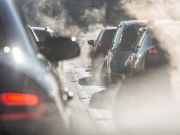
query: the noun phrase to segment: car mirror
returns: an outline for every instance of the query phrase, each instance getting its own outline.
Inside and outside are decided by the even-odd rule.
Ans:
[[[59,60],[63,60],[73,58],[79,56],[80,52],[80,48],[78,44],[78,43],[75,42],[70,39],[72,38],[64,37],[56,37],[52,38],[48,38],[44,41],[36,43],[38,44],[38,46],[40,53],[42,53],[49,61],[54,62],[58,62]]]
[[[94,40],[89,40],[88,43],[89,45],[94,46],[95,44]]]

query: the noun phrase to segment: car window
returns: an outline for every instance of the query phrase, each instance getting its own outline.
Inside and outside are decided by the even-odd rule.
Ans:
[[[114,29],[110,29],[112,30],[105,30],[103,34],[102,35],[100,40],[103,41],[112,41],[113,38],[116,30]]]
[[[101,36],[103,32],[102,30],[101,30],[98,36],[96,41],[99,41]]]
[[[148,31],[144,31],[140,36],[138,40],[137,41],[135,48],[140,48],[141,47],[147,32]]]
[[[119,26],[118,28],[114,38],[113,44],[113,48],[116,48],[117,46],[117,44],[119,44],[121,40],[122,36],[123,29],[121,24],[120,28]]]
[[[131,26],[125,29],[122,34],[122,38],[120,44],[119,43],[118,49],[121,51],[132,51],[133,48],[134,50],[137,41],[143,32],[144,26],[136,25],[132,25],[134,26]]]
[[[147,35],[146,33],[144,39],[142,43],[141,49],[143,49],[143,50],[148,48],[152,46],[152,40],[151,36],[147,33]]]
[[[50,33],[46,31],[38,30],[34,30],[35,33],[39,40],[40,41],[45,41],[46,38],[51,37]]]

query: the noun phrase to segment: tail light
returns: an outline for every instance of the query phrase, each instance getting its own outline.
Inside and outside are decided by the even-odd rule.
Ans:
[[[34,94],[16,93],[2,93],[4,94],[0,94],[0,101],[1,105],[3,105],[6,109],[7,110],[1,114],[0,115],[0,120],[6,120],[4,121],[15,120],[33,119],[37,119],[41,117],[43,112],[43,109],[41,103],[40,105],[40,100],[38,96]],[[19,107],[24,109],[17,111]],[[10,110],[10,112],[6,111],[8,110]],[[13,110],[15,111],[12,111]]]
[[[6,94],[1,94],[0,96],[0,100],[3,105],[8,106],[33,106],[38,105],[39,101],[39,100],[38,96],[31,94],[25,94],[9,93],[4,93]]]
[[[157,54],[158,52],[158,50],[156,49],[150,49],[148,52],[148,54]]]

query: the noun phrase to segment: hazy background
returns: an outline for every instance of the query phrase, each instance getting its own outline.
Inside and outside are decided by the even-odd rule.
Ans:
[[[25,14],[30,25],[41,25],[45,26],[58,27],[58,28],[60,32],[68,34],[72,32],[67,32],[68,30],[71,31],[73,30],[73,33],[77,33],[80,31],[86,32],[89,28],[90,25],[98,24],[109,25],[118,25],[120,21],[128,18],[122,7],[122,5],[121,0],[16,0]]]
[[[179,10],[180,0],[16,0],[25,14],[28,24],[35,26],[48,26],[52,28],[61,35],[66,35],[75,36],[81,38],[81,43],[82,59],[79,60],[83,64],[90,61],[88,58],[90,46],[88,46],[86,41],[91,38],[95,39],[99,33],[100,29],[104,26],[111,25],[117,26],[120,21],[132,18],[141,19],[146,19],[150,21],[159,19],[180,20]],[[180,25],[179,25],[156,27],[152,29],[155,34],[157,39],[160,41],[162,47],[164,48],[169,52],[171,63],[169,67],[162,68],[158,70],[154,70],[150,71],[139,78],[127,81],[124,86],[124,92],[122,88],[116,87],[120,94],[119,98],[120,100],[115,109],[120,107],[120,110],[116,110],[118,115],[114,118],[123,122],[116,125],[121,125],[123,129],[141,129],[149,131],[153,131],[152,128],[156,132],[170,132],[174,131],[180,134],[180,119],[179,114],[180,110],[179,106],[180,100],[180,88],[179,86],[180,82],[179,78],[180,70],[180,49],[179,45],[180,29]]]

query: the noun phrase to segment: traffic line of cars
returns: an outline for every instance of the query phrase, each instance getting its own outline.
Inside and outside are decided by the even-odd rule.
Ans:
[[[66,89],[64,92],[61,82],[62,80],[56,74],[56,65],[59,61],[76,57],[80,54],[80,49],[77,43],[72,41],[71,38],[65,37],[56,37],[50,29],[46,28],[37,28],[28,26],[23,17],[22,11],[15,1],[11,0],[1,0],[0,3],[0,63],[0,126],[0,135],[25,135],[29,134],[46,135],[73,134],[72,116],[67,103],[70,98],[74,95]]]
[[[169,21],[163,20],[159,21],[157,20],[153,21],[139,20],[130,20],[128,21],[122,21],[117,28],[114,36],[110,40],[110,44],[95,44],[89,42],[89,44],[100,50],[103,45],[109,47],[109,50],[105,52],[107,54],[96,57],[92,57],[92,61],[98,63],[96,67],[92,66],[95,70],[95,74],[97,74],[97,68],[100,73],[101,79],[110,87],[107,87],[107,93],[111,93],[113,91],[117,91],[117,93],[114,97],[115,102],[113,104],[111,109],[114,123],[115,122],[119,133],[131,135],[143,135],[147,134],[151,135],[166,134],[180,134],[179,125],[179,104],[172,94],[173,90],[171,84],[171,62],[170,52],[173,47],[167,36],[171,31],[175,32],[179,32],[179,22],[171,20]],[[165,37],[168,39],[164,39],[161,32],[164,29],[168,29],[169,33]],[[94,51],[92,54],[97,52],[95,48]],[[111,85],[116,88],[111,89]],[[108,98],[105,99],[109,102]],[[178,35],[175,34],[174,37]],[[167,42],[169,43],[167,47]]]
[[[121,21],[117,28],[113,27],[108,28],[104,28],[100,33],[96,41],[89,40],[88,43],[94,47],[91,54],[92,62],[92,68],[95,73],[100,72],[101,79],[106,80],[106,83],[111,83],[116,82],[121,79],[125,77],[131,76],[131,77],[150,68],[154,68],[168,63],[168,55],[166,51],[161,47],[157,38],[153,34],[152,30],[153,24],[149,25],[147,21],[143,20],[131,20],[127,21]]]

